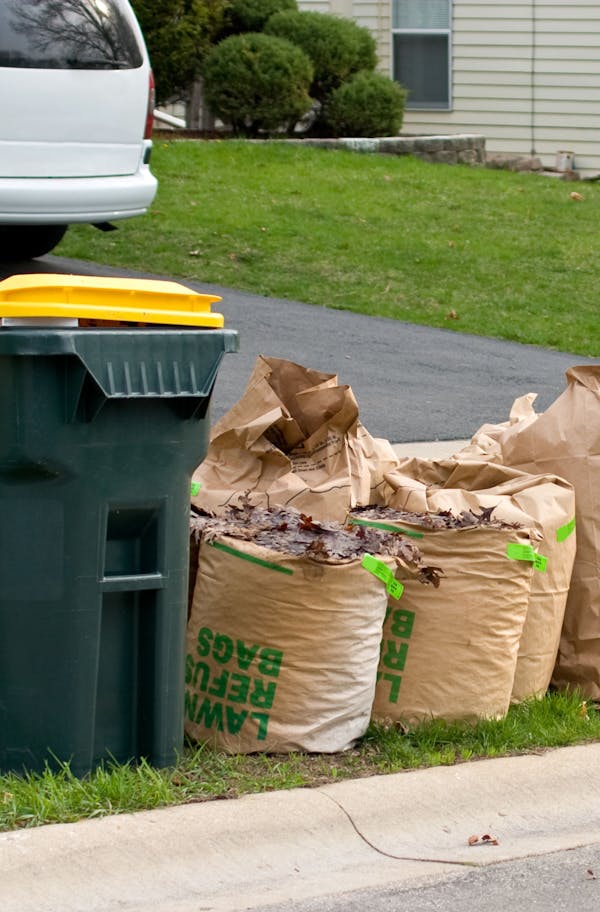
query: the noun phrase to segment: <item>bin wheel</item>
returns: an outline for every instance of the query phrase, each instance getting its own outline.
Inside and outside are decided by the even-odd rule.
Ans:
[[[51,251],[60,241],[66,232],[68,225],[2,225],[0,229],[0,261],[5,262],[16,260],[26,260],[42,256]]]

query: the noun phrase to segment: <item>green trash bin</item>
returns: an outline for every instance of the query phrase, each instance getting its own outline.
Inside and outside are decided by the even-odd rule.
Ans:
[[[106,760],[122,762],[144,758],[157,767],[173,765],[183,745],[184,647],[187,604],[190,484],[192,472],[205,455],[208,441],[210,399],[222,355],[238,349],[236,331],[173,325],[181,315],[160,326],[146,322],[156,317],[148,308],[139,313],[147,325],[18,326],[4,318],[0,338],[0,771],[39,770],[65,760],[79,776]]]

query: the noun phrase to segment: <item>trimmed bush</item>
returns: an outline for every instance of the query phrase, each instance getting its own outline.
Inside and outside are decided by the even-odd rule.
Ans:
[[[323,119],[334,136],[352,136],[367,137],[396,135],[402,126],[406,91],[401,85],[380,73],[372,72],[364,72],[356,75],[349,81],[334,91],[324,109]]]
[[[350,20],[327,14],[308,11],[275,13],[266,23],[265,33],[289,40],[303,50],[312,61],[314,68],[314,75],[310,90],[311,97],[323,104],[332,91],[340,86],[354,74],[363,70],[373,70],[377,63],[375,40],[367,29]]]
[[[282,38],[258,33],[246,33],[228,37],[218,44],[208,57],[205,69],[205,96],[212,113],[231,126],[235,134],[251,136],[280,129],[290,129],[310,109],[311,101],[308,93],[313,71],[311,62],[301,49]]]
[[[226,13],[227,32],[233,34],[262,31],[268,19],[276,13],[284,11],[297,11],[297,0],[231,0]]]

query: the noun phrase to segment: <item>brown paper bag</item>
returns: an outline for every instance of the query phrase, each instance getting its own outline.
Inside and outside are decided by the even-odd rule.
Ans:
[[[484,424],[473,436],[469,444],[461,450],[455,457],[463,461],[471,458],[502,462],[502,449],[499,441],[517,433],[536,420],[538,416],[534,409],[534,404],[538,393],[529,393],[516,399],[511,409],[508,421],[498,424]]]
[[[543,537],[538,548],[547,559],[546,570],[533,575],[528,610],[520,644],[512,695],[514,702],[545,693],[550,682],[557,654],[575,555],[575,536],[571,534],[575,512],[575,495],[572,485],[555,475],[532,475],[501,465],[477,461],[407,459],[401,461],[397,472],[386,476],[394,491],[388,502],[398,508],[435,512],[445,510],[458,513],[468,509],[476,513],[492,508],[495,519],[539,529]]]
[[[510,559],[507,555],[508,546],[532,548],[528,531],[484,527],[427,531],[418,543],[427,561],[443,567],[444,575],[440,588],[436,590],[406,582],[403,595],[397,604],[390,604],[385,622],[373,711],[373,718],[415,723],[436,718],[474,722],[483,718],[502,718],[508,710],[521,635],[527,611],[533,564],[530,560]]]
[[[515,425],[499,436],[500,458],[505,464],[533,473],[553,473],[569,481],[575,489],[577,526],[576,531],[577,548],[556,665],[552,681],[557,688],[579,687],[589,699],[600,700],[600,481],[600,365],[573,367],[566,372],[567,388],[548,408],[533,421]]]
[[[303,751],[332,752],[349,749],[368,727],[373,699],[383,621],[388,597],[384,583],[355,560],[341,564],[320,564],[303,557],[287,556],[255,544],[221,536],[210,542],[202,540],[192,611],[187,634],[185,728],[188,735],[234,753]],[[391,574],[394,558],[381,558],[382,564]]]
[[[390,442],[372,437],[359,421],[358,407],[350,387],[339,385],[335,375],[318,372],[284,360],[259,356],[243,397],[214,427],[205,460],[194,473],[194,482],[202,486],[191,502],[197,507],[219,513],[248,493],[253,505],[289,506],[321,519],[343,520],[348,509],[357,504],[380,503],[383,475],[398,463]]]

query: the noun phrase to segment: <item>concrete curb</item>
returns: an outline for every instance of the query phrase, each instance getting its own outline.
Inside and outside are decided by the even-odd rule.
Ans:
[[[320,789],[334,798],[350,817],[364,838],[378,851],[390,856],[422,861],[484,865],[600,842],[600,783],[597,778],[596,763],[600,761],[600,743],[536,754],[487,760],[337,784]],[[498,839],[498,845],[485,844],[469,846],[470,836],[489,834]]]
[[[139,912],[198,912],[202,909],[233,912],[274,903],[391,884],[413,885],[460,876],[472,867],[600,843],[600,782],[596,774],[600,760],[600,743],[534,754],[343,782],[314,789],[297,789],[82,822],[0,834],[0,909],[7,912]],[[488,834],[498,838],[498,845],[468,846],[469,836]]]

